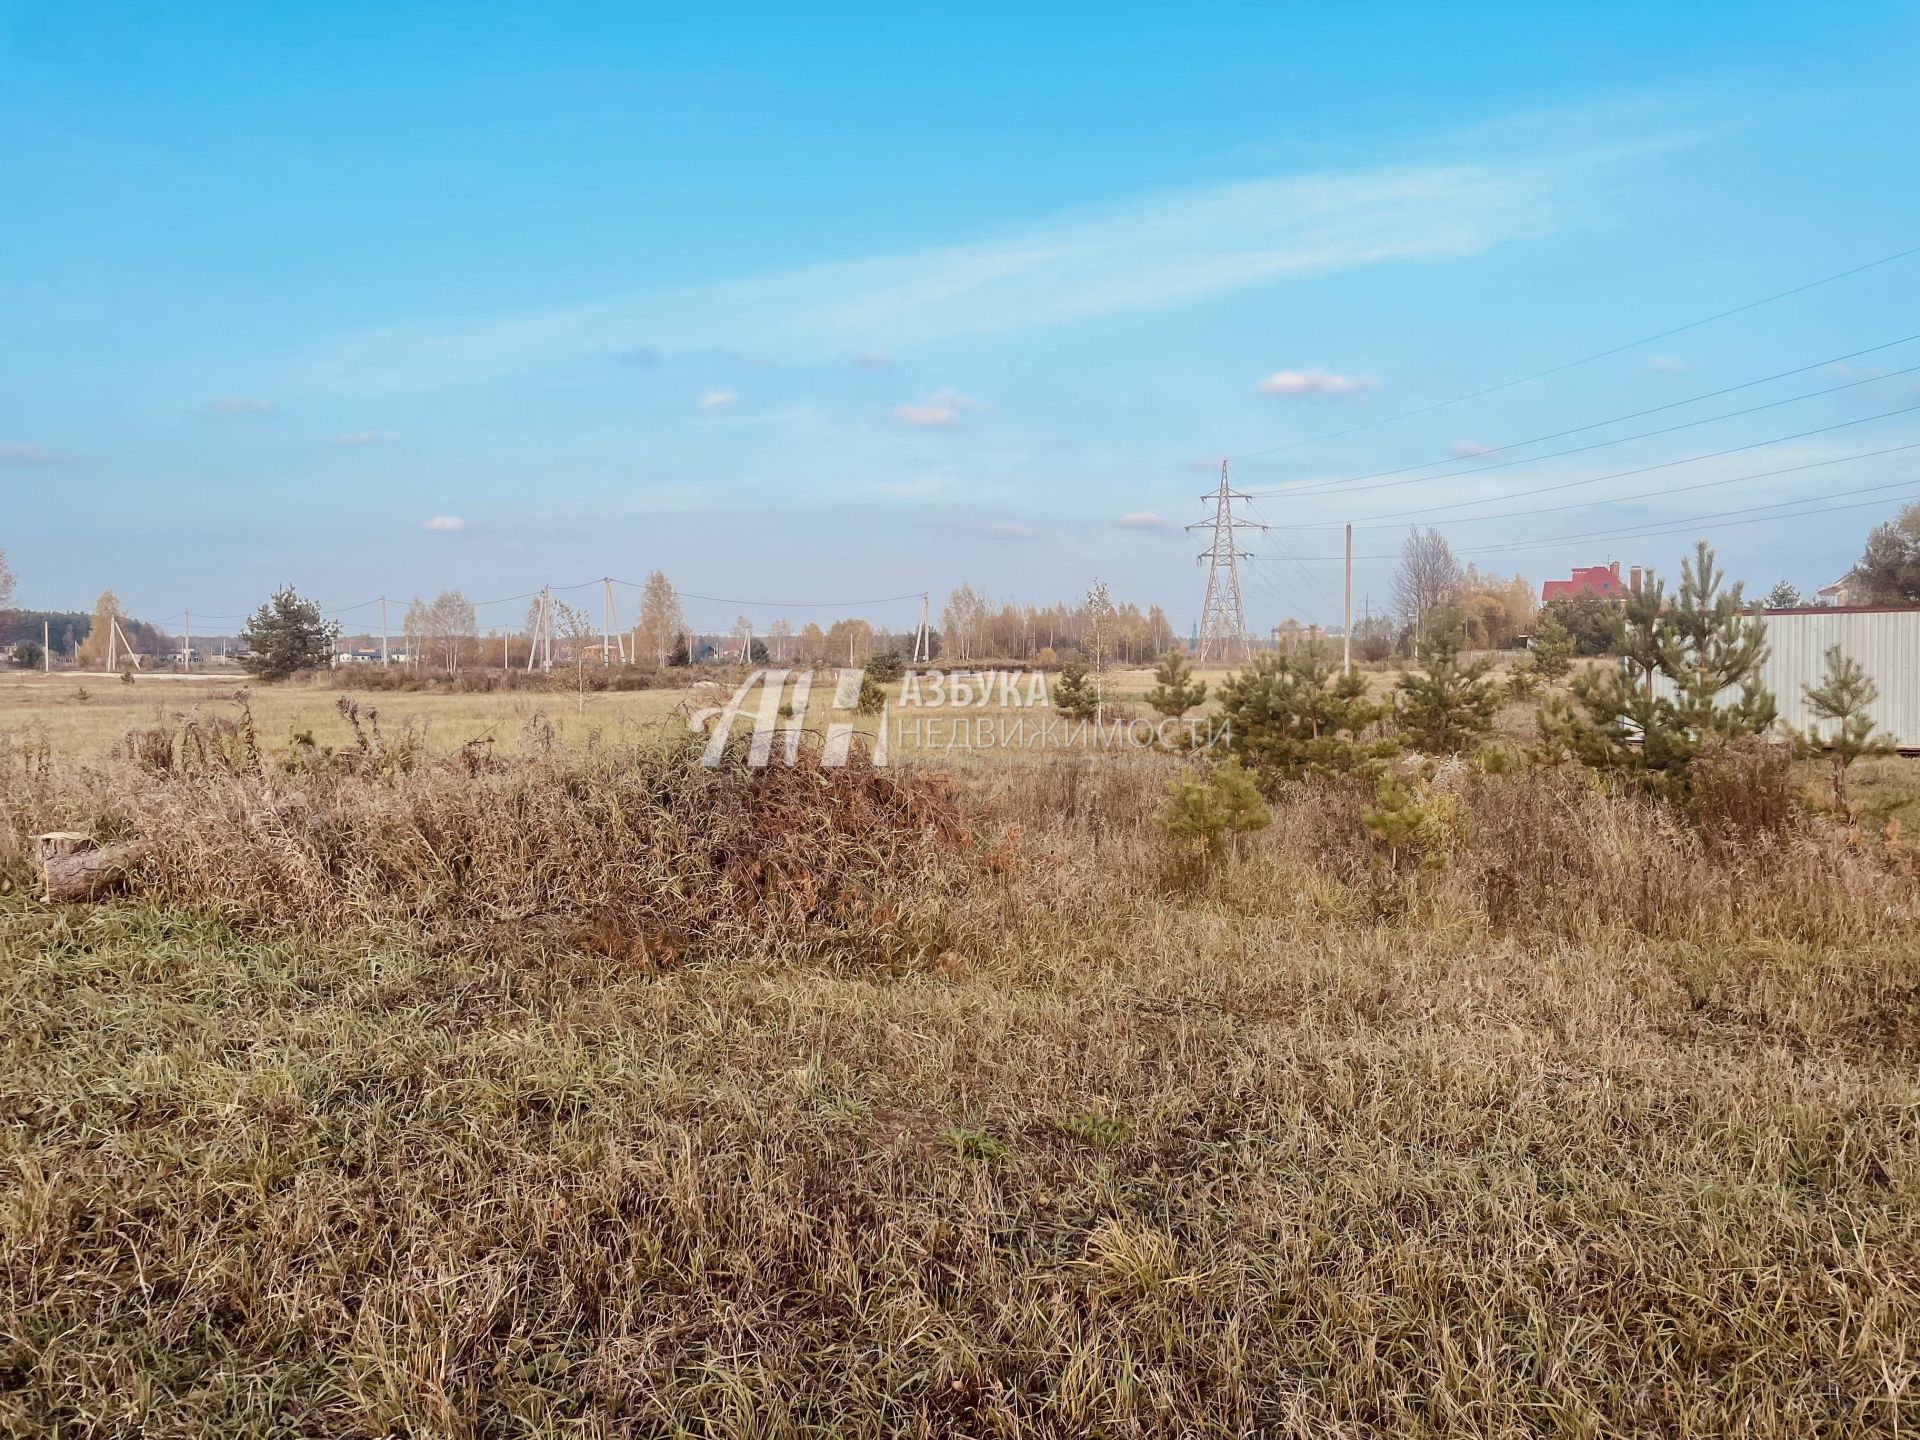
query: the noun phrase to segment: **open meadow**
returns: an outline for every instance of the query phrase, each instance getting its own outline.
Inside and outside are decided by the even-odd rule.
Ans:
[[[1310,780],[1275,787],[1270,821],[1220,864],[1184,864],[1157,820],[1175,756],[976,767],[703,769],[672,692],[380,696],[384,731],[357,736],[329,688],[260,688],[250,743],[219,698],[144,682],[76,700],[71,683],[0,688],[0,1016],[0,1427],[15,1434],[224,1435],[1900,1435],[1920,1419],[1920,868],[1896,837],[1871,844],[1817,816],[1695,826],[1656,802],[1605,793],[1580,771],[1443,764],[1430,782],[1441,824],[1412,864],[1372,839],[1353,789]],[[61,907],[35,899],[29,836],[57,827],[142,846],[127,894]],[[1906,784],[1912,762],[1879,761],[1882,787]],[[405,741],[405,714],[428,716],[427,747]]]

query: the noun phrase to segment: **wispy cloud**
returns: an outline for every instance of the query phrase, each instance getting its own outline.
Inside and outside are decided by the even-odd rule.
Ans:
[[[331,443],[339,446],[352,447],[360,447],[391,442],[400,438],[396,432],[370,430],[341,432],[331,437]]]
[[[705,393],[699,401],[700,408],[708,411],[728,408],[734,405],[738,399],[736,393],[730,390],[717,390]]]
[[[1038,527],[1026,523],[1001,521],[989,524],[989,533],[999,538],[1020,539],[1030,539],[1037,538],[1043,533]]]
[[[1379,382],[1372,376],[1345,376],[1316,367],[1308,370],[1279,370],[1262,379],[1257,386],[1260,393],[1277,396],[1328,396],[1352,394],[1373,390]]]
[[[271,400],[251,397],[230,396],[217,399],[212,403],[212,408],[215,413],[227,415],[269,414],[276,410],[276,403]]]
[[[854,356],[854,363],[859,368],[872,371],[884,370],[891,366],[893,360],[887,353],[876,351],[867,351]]]
[[[56,457],[52,451],[41,445],[22,443],[0,443],[0,466],[14,466],[18,467],[39,466],[52,464]]]
[[[423,528],[431,532],[448,533],[456,533],[464,531],[467,527],[467,523],[463,517],[451,515],[435,515],[425,522]]]
[[[1689,368],[1683,361],[1676,357],[1668,355],[1656,355],[1649,358],[1646,363],[1649,370],[1660,372],[1683,372]]]
[[[896,406],[893,413],[896,419],[907,425],[925,428],[950,428],[957,424],[962,413],[978,408],[978,401],[951,388],[944,388],[919,401]]]
[[[1450,450],[1454,459],[1468,459],[1497,454],[1500,447],[1494,445],[1476,441],[1463,439],[1453,442]]]
[[[1460,258],[1519,237],[1550,233],[1563,221],[1562,177],[1591,172],[1595,156],[1571,153],[1553,159],[1400,165],[1252,180],[1147,196],[1103,209],[1067,213],[966,243],[620,294],[589,301],[436,322],[400,324],[343,336],[307,359],[293,379],[299,385],[353,391],[391,391],[470,383],[609,354],[635,356],[631,336],[644,332],[654,352],[733,347],[778,362],[896,354],[901,348],[958,337],[1018,331],[1089,317],[1174,307],[1257,285],[1382,263]]]
[[[1151,530],[1160,530],[1168,528],[1167,522],[1157,513],[1142,511],[1128,513],[1121,516],[1115,524],[1123,528]]]

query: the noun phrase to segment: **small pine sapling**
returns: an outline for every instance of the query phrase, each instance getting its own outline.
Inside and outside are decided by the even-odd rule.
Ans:
[[[1649,572],[1626,598],[1619,668],[1588,670],[1575,677],[1572,688],[1581,710],[1554,717],[1569,752],[1593,769],[1633,778],[1650,791],[1679,804],[1690,804],[1692,764],[1702,750],[1769,730],[1777,715],[1775,700],[1760,684],[1761,669],[1768,653],[1764,620],[1745,614],[1740,584],[1725,589],[1711,549],[1702,541],[1684,564],[1680,592],[1669,602],[1662,584]],[[1662,694],[1656,678],[1668,681]]]
[[[1095,717],[1099,703],[1096,685],[1089,677],[1088,666],[1076,660],[1064,666],[1057,681],[1052,688],[1052,699],[1056,708],[1072,718],[1085,719]]]
[[[1366,679],[1358,670],[1343,672],[1323,647],[1316,645],[1297,650],[1256,655],[1249,666],[1223,683],[1218,694],[1231,750],[1246,764],[1265,776],[1299,778],[1307,774],[1340,775],[1370,768],[1399,749],[1392,738],[1367,738],[1367,732],[1383,718],[1385,707],[1371,699]]]
[[[1857,660],[1845,655],[1837,644],[1825,652],[1825,669],[1820,686],[1804,686],[1805,698],[1820,722],[1832,722],[1833,728],[1823,735],[1821,723],[1809,727],[1806,738],[1811,746],[1824,750],[1830,765],[1834,801],[1849,824],[1853,818],[1848,789],[1848,770],[1860,758],[1894,753],[1895,745],[1890,736],[1876,734],[1870,710],[1880,695],[1878,687]]]
[[[1533,670],[1541,679],[1550,681],[1564,677],[1570,669],[1575,649],[1575,637],[1551,611],[1542,611],[1531,635],[1529,650]]]
[[[1160,826],[1172,839],[1183,860],[1203,870],[1212,868],[1237,850],[1242,836],[1268,827],[1272,816],[1251,775],[1234,759],[1208,770],[1183,772],[1168,787],[1166,803],[1157,818]]]
[[[1488,657],[1463,662],[1460,654],[1462,631],[1459,625],[1436,625],[1427,637],[1423,668],[1400,677],[1397,717],[1400,730],[1417,749],[1429,754],[1452,754],[1473,748],[1491,729],[1500,701],[1500,689],[1490,677],[1494,662]]]
[[[1191,665],[1184,652],[1175,649],[1166,655],[1155,670],[1156,685],[1145,697],[1147,703],[1155,712],[1169,719],[1176,719],[1204,703],[1208,687],[1206,683],[1193,681]]]

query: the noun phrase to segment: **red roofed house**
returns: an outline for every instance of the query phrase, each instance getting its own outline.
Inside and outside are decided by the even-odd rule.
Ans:
[[[1630,586],[1622,579],[1619,562],[1615,561],[1608,565],[1575,568],[1568,580],[1550,580],[1543,583],[1541,599],[1544,604],[1558,598],[1570,598],[1580,593],[1591,592],[1608,599],[1624,599]]]

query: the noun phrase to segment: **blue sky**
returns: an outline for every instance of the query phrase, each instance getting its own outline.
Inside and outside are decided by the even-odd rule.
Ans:
[[[1395,417],[1920,244],[1913,171],[1915,6],[1048,7],[774,7],[110,4],[0,2],[0,535],[27,606],[85,606],[107,584],[140,616],[238,614],[284,579],[336,606],[457,586],[478,599],[661,567],[687,592],[777,601],[797,623],[817,613],[795,606],[971,585],[996,597],[1038,602],[1081,594],[1095,575],[1187,627],[1205,581],[1187,534],[1224,455],[1274,530],[1247,580],[1251,620],[1338,620],[1338,523],[1358,521],[1356,596],[1382,598],[1403,526],[1429,516],[1470,560],[1535,581],[1611,557],[1673,571],[1693,532],[1605,539],[1608,532],[1792,499],[1854,507],[1761,524],[1699,523],[1737,576],[1830,581],[1920,478],[1920,412],[1863,419],[1919,404],[1920,335],[1920,255],[1476,401]],[[1802,374],[1529,449],[1516,442],[1810,365]],[[1530,456],[1766,403],[1755,413],[1555,459]],[[1438,459],[1389,489],[1334,483]],[[1598,478],[1740,445],[1741,453],[1612,479]],[[689,604],[697,623],[724,625],[740,605]],[[904,626],[913,605],[866,612]],[[1578,511],[1498,517],[1591,499]]]

